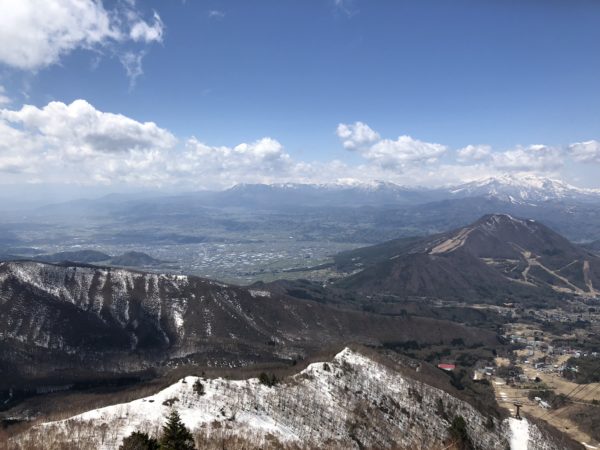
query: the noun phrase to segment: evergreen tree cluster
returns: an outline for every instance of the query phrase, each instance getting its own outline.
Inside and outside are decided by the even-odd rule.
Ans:
[[[277,377],[273,374],[270,375],[264,372],[262,372],[259,376],[259,382],[264,385],[271,387],[275,386],[279,381]]]
[[[148,436],[148,433],[134,432],[123,440],[119,450],[196,450],[193,436],[183,423],[178,413],[174,410],[170,415],[166,423],[163,427],[162,434],[158,440]]]
[[[200,396],[204,395],[205,391],[204,386],[200,380],[201,379],[197,379],[194,384],[193,387],[194,392],[196,392],[196,394]]]

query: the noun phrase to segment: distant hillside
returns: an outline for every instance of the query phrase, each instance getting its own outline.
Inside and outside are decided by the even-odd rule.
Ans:
[[[347,342],[366,343],[417,341],[425,345],[447,343],[459,338],[470,344],[496,345],[495,334],[448,322],[430,319],[379,316],[358,311],[343,310],[262,290],[235,287],[195,277],[150,274],[134,271],[71,264],[53,265],[36,262],[0,262],[0,368],[0,390],[38,380],[42,382],[65,384],[76,380],[138,373],[149,368],[169,367],[187,363],[208,364],[214,367],[237,367],[264,361],[289,363],[309,351]]]
[[[586,297],[600,296],[600,258],[573,244],[558,234],[536,221],[519,219],[503,214],[486,215],[472,225],[450,232],[422,239],[392,241],[387,244],[347,252],[336,259],[341,269],[361,271],[337,283],[337,287],[378,294],[391,294],[402,298],[413,297],[426,297],[472,301],[523,301],[571,295]]]
[[[57,263],[67,261],[85,263],[92,263],[110,260],[111,256],[105,253],[93,250],[80,250],[78,251],[67,251],[44,255],[39,255],[34,258],[35,260],[51,263]]]
[[[111,257],[109,263],[116,266],[137,267],[141,267],[160,265],[163,262],[150,256],[145,253],[140,252],[130,251],[118,256]]]
[[[146,267],[159,265],[164,262],[154,258],[145,253],[132,251],[117,256],[113,256],[99,251],[91,250],[80,250],[78,251],[68,251],[42,255],[38,255],[31,258],[37,261],[52,263],[71,262],[88,264],[101,263],[104,265],[110,265],[128,267]],[[29,259],[22,257],[16,257],[13,259]],[[8,257],[3,260],[10,260]]]
[[[342,252],[334,256],[334,262],[338,270],[343,271],[351,271],[373,265],[388,260],[394,256],[413,247],[418,242],[428,238],[418,237],[408,237],[393,240],[380,244]]]

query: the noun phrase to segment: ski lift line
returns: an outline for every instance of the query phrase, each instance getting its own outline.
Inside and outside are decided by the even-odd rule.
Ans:
[[[568,393],[565,397],[567,399],[572,403],[574,403],[573,398],[568,398],[572,396],[572,395],[579,394],[585,390],[591,384],[586,384],[582,385],[578,385]],[[544,420],[548,415],[553,415],[556,417],[560,417],[565,411],[565,409],[561,410],[550,410],[539,418]],[[597,388],[597,386],[592,388],[592,390]],[[600,371],[598,368],[595,372]]]
[[[585,388],[591,384],[583,384],[575,387],[572,391],[567,394],[567,397],[569,397],[573,391],[577,390],[578,388],[582,388],[581,390]],[[600,373],[600,367],[599,367],[593,372],[592,377],[597,374]]]
[[[569,398],[577,392],[578,393],[582,392],[585,388],[586,388],[591,385],[589,384],[585,384],[581,385],[578,385],[566,394],[565,398],[573,402],[572,398]],[[543,420],[548,416],[554,414],[558,416],[559,411],[550,410],[539,418],[541,419],[539,420]],[[600,372],[600,367],[593,371],[592,377]]]
[[[591,402],[584,402],[571,400],[571,403],[576,404],[582,404],[590,406]],[[561,409],[563,410],[557,411],[556,416],[559,417],[564,417],[563,415],[566,411],[566,409]],[[592,391],[589,391],[587,395],[591,395],[595,390],[599,389],[599,386],[593,386],[591,390]],[[586,384],[585,387],[591,386],[590,385],[590,384]],[[582,391],[579,392],[583,392],[583,389]]]

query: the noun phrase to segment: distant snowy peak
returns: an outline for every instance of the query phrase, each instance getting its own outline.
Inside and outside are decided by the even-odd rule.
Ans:
[[[579,188],[559,180],[529,175],[518,176],[514,175],[505,175],[497,177],[490,177],[474,181],[453,187],[448,190],[453,197],[477,197],[484,196],[514,203],[528,203],[555,200],[600,200],[600,190]]]
[[[298,206],[362,206],[415,205],[450,199],[457,199],[475,197],[483,197],[516,204],[536,204],[547,201],[574,201],[591,202],[600,201],[600,189],[589,189],[579,188],[559,180],[531,175],[502,175],[497,177],[490,177],[444,188],[430,188],[419,186],[408,186],[380,180],[366,181],[350,178],[333,180],[329,183],[320,184],[300,183],[268,184],[239,184],[224,192],[227,198],[219,204],[244,199],[245,205],[256,203],[262,205],[291,204]]]
[[[439,199],[440,191],[418,187],[406,187],[391,182],[379,181],[364,182],[356,179],[341,179],[323,184],[296,183],[274,184],[240,184],[215,195],[220,199],[219,205],[239,203],[243,199],[244,206],[271,207],[282,205],[331,207],[352,206],[412,205],[425,203]]]
[[[366,191],[393,190],[426,190],[426,188],[414,187],[409,187],[386,181],[377,180],[369,181],[365,181],[352,178],[344,178],[326,183],[283,183],[261,184],[248,184],[244,183],[235,185],[228,190],[230,191],[267,190],[272,190],[293,191],[305,189],[326,190],[336,190],[357,189]]]

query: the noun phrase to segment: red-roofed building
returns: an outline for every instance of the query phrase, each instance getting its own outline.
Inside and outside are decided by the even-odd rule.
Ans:
[[[454,370],[456,368],[455,364],[453,364],[439,363],[437,367],[443,370],[450,371]]]

